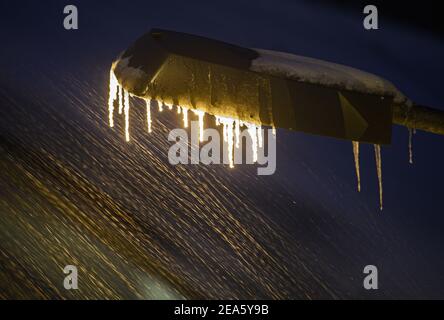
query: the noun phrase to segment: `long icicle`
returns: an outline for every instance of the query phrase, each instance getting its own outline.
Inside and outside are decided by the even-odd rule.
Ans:
[[[233,124],[233,120],[231,119],[229,119],[226,123],[227,133],[228,151],[229,167],[231,168],[235,168],[234,167],[233,151],[234,141]]]
[[[184,107],[182,107],[183,119],[184,127],[187,128],[188,126],[188,109]]]
[[[412,144],[413,134],[413,130],[412,128],[408,128],[409,132],[409,146],[408,144],[409,152],[409,163],[412,164],[413,164],[413,151]]]
[[[146,104],[146,108],[147,124],[147,128],[149,133],[153,132],[152,131],[152,126],[151,109],[151,103],[150,99],[146,99],[148,100],[145,100]]]
[[[360,169],[359,150],[360,146],[359,142],[355,141],[352,141],[355,167],[357,182],[357,188],[359,193],[361,190],[361,186]]]
[[[204,120],[205,112],[200,110],[193,110],[193,113],[198,116],[199,124],[199,141],[202,142],[203,142],[204,138]]]
[[[119,84],[118,87],[118,111],[119,115],[122,114],[123,104],[123,96],[122,91],[124,90]]]
[[[230,168],[234,168],[234,156],[235,134],[236,136],[235,128],[233,128],[234,123],[236,122],[240,122],[233,119],[223,117],[215,116],[216,124],[217,125],[223,124],[223,135],[224,143],[227,143],[228,149],[228,155],[229,166]]]
[[[258,145],[260,149],[261,148],[263,147],[263,143],[262,128],[260,124],[257,128]]]
[[[129,95],[128,93],[125,89],[124,94],[124,107],[125,125],[125,138],[127,142],[130,141],[129,128],[129,108],[130,110]]]
[[[109,125],[110,127],[114,127],[114,102],[117,97],[117,93],[119,88],[119,85],[114,73],[113,69],[111,68],[110,72],[109,93],[108,107],[109,115]]]
[[[251,138],[252,142],[253,161],[253,163],[256,163],[258,158],[257,153],[257,128],[255,124],[252,124],[248,123],[247,126],[248,132]]]
[[[236,119],[235,122],[235,147],[238,149],[240,145],[240,121]]]
[[[378,181],[379,187],[379,194],[380,206],[380,210],[383,210],[383,195],[382,176],[382,167],[381,152],[380,145],[374,145],[375,153],[376,164],[377,170]]]

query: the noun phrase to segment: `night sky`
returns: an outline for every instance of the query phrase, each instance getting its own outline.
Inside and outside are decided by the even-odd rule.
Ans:
[[[357,193],[351,142],[278,130],[277,170],[274,176],[257,177],[255,168],[242,166],[231,171],[227,168],[198,166],[177,168],[167,164],[168,131],[180,125],[174,114],[157,114],[151,136],[143,132],[143,110],[134,111],[134,142],[126,146],[122,132],[108,128],[106,103],[109,70],[112,60],[141,35],[155,27],[196,34],[248,47],[276,50],[317,58],[358,68],[381,76],[393,82],[404,94],[416,103],[444,109],[444,91],[442,85],[444,42],[441,32],[419,22],[396,18],[396,14],[384,15],[384,6],[379,6],[380,30],[368,31],[362,27],[363,13],[354,6],[341,9],[336,3],[299,1],[139,1],[2,1],[0,5],[0,164],[0,298],[7,298],[310,298],[444,298],[444,279],[443,226],[444,137],[418,131],[413,140],[414,164],[408,164],[408,129],[394,126],[392,145],[382,147],[384,210],[379,212],[377,178],[372,145],[363,145],[361,155],[362,193]],[[64,291],[62,267],[68,263],[79,264],[84,279],[83,289],[73,292]],[[363,269],[368,263],[379,267],[380,289],[371,293],[362,288]],[[63,27],[63,6],[74,3],[79,8],[79,31],[66,31]]]

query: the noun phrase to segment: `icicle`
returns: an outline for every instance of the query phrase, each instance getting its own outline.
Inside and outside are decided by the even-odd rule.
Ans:
[[[263,144],[262,129],[260,125],[257,127],[257,131],[258,143],[259,148],[262,148]]]
[[[227,131],[228,149],[229,167],[232,168],[234,167],[233,150],[234,141],[233,130],[233,120],[232,120],[228,123],[227,124]]]
[[[146,104],[146,108],[147,122],[147,128],[149,133],[153,132],[152,131],[152,127],[151,110],[151,101],[149,100],[145,100]]]
[[[223,132],[224,142],[227,142],[228,146],[228,153],[229,167],[232,168],[234,167],[234,155],[233,151],[234,143],[234,138],[233,125],[235,122],[235,120],[228,118],[220,117],[216,116],[216,123],[217,125],[222,124],[223,126]]]
[[[158,105],[158,109],[160,113],[161,112],[163,111],[163,101],[157,101]]]
[[[109,123],[110,127],[114,127],[114,117],[113,119],[114,113],[114,102],[117,97],[119,86],[117,79],[115,76],[113,69],[111,69],[110,72],[109,93],[108,107],[109,115]]]
[[[196,110],[192,110],[194,114],[195,114],[198,116],[199,122],[199,141],[202,142],[203,142],[204,138],[204,117],[205,113],[204,111]]]
[[[352,142],[353,146],[353,151],[355,166],[356,175],[357,179],[357,187],[359,193],[361,190],[360,171],[359,152],[359,146],[360,148],[359,142],[355,141]]]
[[[125,89],[124,92],[124,106],[125,124],[125,135],[126,141],[130,141],[129,130],[129,107],[130,109],[129,102],[129,95],[127,91]]]
[[[173,106],[172,104],[164,102],[164,105],[168,107],[169,110],[172,110]]]
[[[223,138],[224,142],[227,142],[227,133],[226,122],[227,118],[216,116],[215,117],[215,121],[216,125],[223,125]]]
[[[221,121],[223,125],[223,138],[224,142],[228,142],[228,132],[227,134],[228,129],[228,125],[226,120],[224,119],[222,120]]]
[[[234,167],[233,150],[234,141],[233,126],[233,119],[226,118],[219,121],[224,125],[223,130],[224,141],[227,142],[228,146],[228,153],[229,167],[232,168]]]
[[[235,120],[235,138],[236,138],[235,142],[235,146],[238,150],[240,143],[240,122],[239,120]]]
[[[381,154],[380,145],[374,145],[377,171],[378,180],[379,188],[380,208],[381,211],[383,208],[383,196],[382,177],[382,163]]]
[[[257,129],[256,125],[252,124],[246,123],[247,129],[248,127],[248,132],[251,138],[252,142],[253,161],[254,163],[257,162]]]
[[[179,106],[177,106],[177,113],[180,114],[181,112],[181,107]]]
[[[272,133],[275,137],[276,135],[276,129],[273,125],[272,129]]]
[[[122,114],[123,104],[123,96],[122,92],[123,88],[119,85],[118,86],[118,113],[121,114]]]
[[[413,164],[413,155],[412,142],[412,138],[413,132],[412,128],[408,128],[409,132],[409,147],[408,145],[409,151],[409,163],[412,164]]]
[[[183,119],[184,127],[187,128],[188,126],[188,109],[184,107],[182,107]]]

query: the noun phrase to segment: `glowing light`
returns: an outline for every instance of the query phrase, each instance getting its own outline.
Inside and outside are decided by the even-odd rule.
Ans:
[[[353,141],[352,140],[353,150],[354,160],[355,164],[355,168],[357,180],[357,187],[359,193],[361,190],[360,172],[359,153],[359,142]]]
[[[147,124],[148,132],[151,133],[152,131],[152,127],[151,110],[151,101],[149,100],[145,100],[146,104],[146,110],[147,120]]]
[[[177,113],[180,114],[181,112],[181,107],[179,106],[177,106]]]
[[[161,101],[157,101],[158,105],[159,112],[162,112],[163,110],[163,102]]]
[[[109,93],[108,107],[109,115],[109,125],[110,127],[114,127],[114,102],[117,97],[117,94],[119,89],[119,85],[116,77],[112,68],[111,68],[110,72]]]

